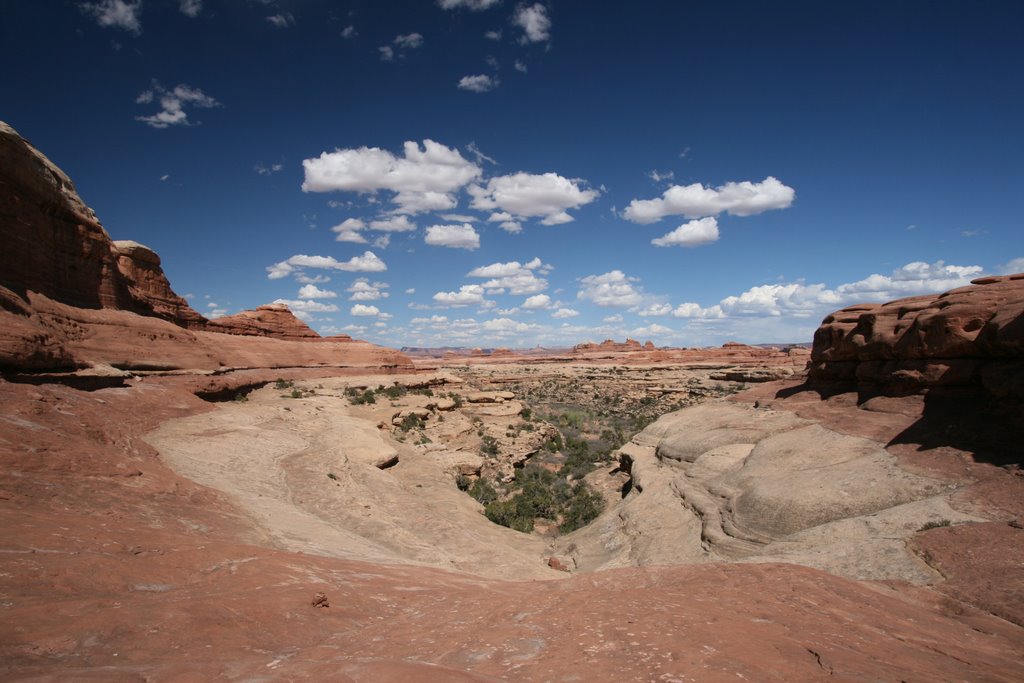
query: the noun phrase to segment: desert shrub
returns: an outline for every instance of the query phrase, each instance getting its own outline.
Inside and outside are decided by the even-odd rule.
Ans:
[[[386,388],[378,389],[378,393],[383,393],[389,400],[395,400],[408,393],[407,389],[403,386],[396,383]]]
[[[237,393],[233,399],[234,403],[235,402],[243,403],[249,400],[247,396],[243,392],[238,394]]]
[[[355,387],[349,387],[345,392],[351,405],[376,404],[376,399],[372,390],[361,391]]]
[[[458,474],[456,478],[456,485],[459,490],[465,492],[469,490],[472,485],[472,481],[470,477],[462,474]]]
[[[293,388],[290,394],[289,395],[291,398],[296,399],[301,398],[303,394],[301,390],[297,388]]]
[[[598,517],[602,511],[604,506],[603,498],[597,493],[592,491],[581,483],[574,487],[568,503],[563,509],[563,521],[558,527],[560,532],[567,533],[586,525]]]
[[[921,526],[918,531],[921,532],[936,528],[948,527],[952,525],[951,521],[947,519],[936,521],[930,521]]]
[[[484,435],[482,438],[481,452],[485,455],[490,456],[497,456],[499,451],[497,442],[495,438],[489,435]]]
[[[332,480],[338,480],[338,479],[337,475],[330,471],[327,475],[328,478]]]
[[[403,418],[398,427],[401,431],[406,432],[415,429],[422,429],[424,425],[424,419],[417,415],[410,413]]]
[[[518,507],[514,499],[503,501],[495,501],[485,506],[485,514],[491,522],[525,533],[533,532],[534,524],[533,518],[524,517],[519,514]]]
[[[483,478],[479,478],[469,487],[468,491],[469,495],[485,506],[497,499],[498,494],[492,485]]]
[[[285,380],[281,378],[277,378],[274,386],[276,390],[283,390],[289,388],[291,388],[294,384],[292,380]]]

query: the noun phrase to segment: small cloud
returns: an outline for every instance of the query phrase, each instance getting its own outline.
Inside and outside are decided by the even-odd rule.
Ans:
[[[182,13],[191,18],[196,18],[200,13],[202,9],[202,0],[180,0],[179,8]]]
[[[499,85],[499,81],[485,74],[465,76],[460,79],[457,85],[458,88],[478,93],[486,92],[494,89]]]
[[[520,60],[516,60],[514,63],[515,70],[521,73],[527,73],[528,69],[526,64]]]
[[[424,39],[420,33],[412,33],[405,35],[400,35],[396,36],[392,43],[400,49],[415,49],[420,47],[423,45]]]
[[[500,41],[502,37],[502,30],[492,30],[485,32],[484,37],[490,40],[496,41]]]
[[[480,219],[478,217],[462,214],[448,213],[450,214],[441,214],[439,218],[449,221],[464,223],[470,223],[475,222]]]
[[[328,257],[316,255],[312,256],[301,254],[295,255],[284,261],[266,267],[269,279],[279,279],[294,274],[303,268],[314,268],[361,272],[380,272],[388,270],[386,264],[372,252],[366,251],[363,255],[353,257],[347,261],[341,262],[332,257]]]
[[[751,216],[771,210],[788,208],[794,201],[795,191],[770,175],[760,182],[730,182],[718,187],[705,187],[700,182],[685,186],[675,185],[668,188],[660,198],[644,200],[633,199],[623,213],[623,217],[635,223],[646,224],[652,223],[670,215],[681,215],[688,218],[697,218],[726,213],[737,216]]]
[[[551,317],[557,319],[562,319],[575,317],[579,315],[579,312],[574,309],[566,308],[560,308],[550,315]]]
[[[960,233],[961,237],[970,238],[985,234],[988,232],[980,229],[975,229],[973,230],[962,230]]]
[[[490,178],[486,186],[472,185],[466,189],[473,198],[471,205],[474,209],[498,211],[488,219],[495,222],[530,217],[543,217],[541,223],[545,225],[557,225],[570,222],[575,219],[566,212],[592,202],[601,194],[596,190],[584,188],[584,180],[566,178],[554,173],[534,174],[520,172],[514,174]]]
[[[588,300],[601,307],[630,307],[640,305],[644,297],[642,291],[633,284],[637,279],[626,276],[622,271],[615,270],[599,275],[590,275],[580,279],[582,286],[576,296],[582,300]]]
[[[406,50],[419,48],[423,45],[424,39],[422,35],[418,33],[412,33],[404,35],[397,35],[392,41],[391,45],[385,45],[378,48],[382,61],[395,61],[396,58],[404,58]]]
[[[501,0],[437,0],[438,6],[445,10],[452,10],[460,8],[465,8],[474,11],[480,11],[485,10],[497,4]]]
[[[466,223],[461,225],[435,225],[427,228],[424,241],[429,245],[472,250],[478,249],[480,245],[479,235],[471,224]]]
[[[659,238],[652,239],[650,243],[660,247],[676,246],[693,247],[704,245],[717,241],[719,237],[717,221],[713,216],[689,221],[671,232]]]
[[[336,298],[338,296],[336,292],[328,290],[319,289],[315,284],[307,284],[299,289],[298,295],[300,299]]]
[[[483,153],[473,140],[471,142],[467,144],[467,150],[475,157],[477,164],[481,164],[486,161],[497,166],[498,163],[495,159]]]
[[[529,310],[545,309],[551,306],[551,300],[549,296],[545,294],[539,294],[529,297],[522,303],[522,308]]]
[[[360,233],[366,226],[363,220],[356,218],[350,218],[331,228],[331,231],[337,234],[336,241],[342,242],[359,243],[366,243],[367,241]]]
[[[189,126],[194,124],[189,122],[185,107],[213,108],[222,106],[218,101],[202,92],[199,88],[194,88],[186,84],[179,84],[173,90],[168,90],[154,79],[150,88],[137,96],[135,102],[139,104],[149,104],[156,100],[161,104],[161,110],[155,114],[148,116],[136,116],[135,119],[157,129],[163,129],[172,126]]]
[[[170,177],[170,175],[169,174],[165,174],[160,177],[161,182],[162,181],[167,181]]]
[[[456,292],[438,292],[433,295],[433,299],[440,304],[446,306],[464,306],[484,303],[484,288],[480,285],[464,285]]]
[[[405,290],[405,294],[410,295],[412,295],[416,293],[416,289],[414,288],[408,288]]]
[[[349,39],[357,37],[359,35],[354,26],[350,25],[341,31],[341,37],[345,39]]]
[[[79,5],[81,11],[95,20],[99,26],[120,28],[135,34],[141,34],[142,29],[139,17],[142,4],[141,0],[101,0],[100,2],[90,3],[86,2]]]
[[[258,175],[268,176],[283,170],[283,164],[277,163],[268,167],[261,164],[254,165],[254,170]]]
[[[670,181],[674,179],[674,171],[660,172],[657,170],[652,170],[647,174],[650,179],[656,182]]]
[[[520,40],[523,44],[549,41],[550,37],[551,21],[547,13],[547,8],[539,2],[530,6],[520,5],[512,18],[512,23],[523,30],[524,34]]]
[[[389,292],[383,291],[390,286],[385,282],[372,282],[367,278],[358,278],[345,290],[350,294],[349,301],[375,301],[389,297]]]
[[[267,15],[266,20],[277,28],[287,28],[295,23],[294,16],[290,13],[285,12],[274,15],[268,16]]]

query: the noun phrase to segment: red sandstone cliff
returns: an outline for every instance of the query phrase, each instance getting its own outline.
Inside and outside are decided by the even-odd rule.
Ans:
[[[323,339],[282,305],[269,305],[210,322],[174,292],[162,269],[158,254],[134,241],[112,241],[94,213],[78,195],[70,178],[8,125],[0,121],[0,240],[5,246],[0,252],[0,369],[20,371],[55,371],[102,365],[134,370],[208,370],[229,367],[345,366],[380,367],[411,367],[411,362],[400,353],[342,336]]]

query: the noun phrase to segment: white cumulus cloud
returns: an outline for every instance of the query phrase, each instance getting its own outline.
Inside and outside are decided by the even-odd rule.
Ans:
[[[366,243],[366,240],[359,232],[367,227],[365,222],[357,218],[350,218],[337,225],[330,229],[337,234],[336,241],[342,242],[359,243]]]
[[[660,198],[645,200],[633,199],[622,215],[628,220],[643,224],[653,223],[668,215],[681,215],[687,218],[697,218],[716,215],[723,212],[738,216],[750,216],[774,209],[789,208],[795,197],[795,190],[770,176],[760,182],[729,182],[716,188],[706,187],[699,182],[686,186],[674,185],[668,188]]]
[[[550,315],[552,318],[561,319],[570,318],[578,316],[579,312],[573,309],[569,308],[560,308]]]
[[[458,292],[438,292],[433,295],[433,299],[441,305],[450,306],[464,306],[484,303],[484,288],[480,285],[463,285]]]
[[[717,221],[713,216],[699,219],[694,219],[680,226],[671,232],[659,238],[652,239],[651,243],[660,247],[676,246],[693,247],[711,243],[719,240],[719,234]]]
[[[633,284],[638,279],[628,277],[621,271],[617,269],[600,275],[592,275],[581,278],[581,287],[577,294],[578,299],[588,300],[602,307],[627,307],[640,305],[643,300],[643,293]]]
[[[995,270],[999,274],[1015,274],[1024,272],[1024,257],[1019,257],[1011,260],[1004,264],[997,266]]]
[[[323,152],[318,158],[305,159],[303,163],[305,178],[301,189],[306,192],[350,191],[360,193],[373,193],[383,190],[395,193],[393,199],[400,212],[415,213],[427,210],[440,210],[452,208],[457,205],[453,193],[481,176],[480,167],[464,158],[457,149],[450,148],[428,139],[423,141],[422,148],[418,143],[410,141],[404,144],[404,156],[399,157],[384,149],[364,147]]]
[[[507,291],[513,295],[526,295],[535,294],[544,290],[548,287],[548,281],[542,277],[538,277],[537,272],[544,274],[551,269],[544,265],[538,257],[524,264],[517,261],[501,263],[496,263],[476,268],[468,273],[467,277],[488,278],[482,285],[487,291],[497,293]]]
[[[369,227],[374,230],[385,232],[407,232],[415,230],[417,226],[408,219],[407,215],[397,215],[371,221]]]
[[[551,306],[551,300],[549,296],[545,294],[539,294],[529,297],[522,303],[522,308],[529,310],[545,309]]]
[[[362,272],[378,272],[387,270],[386,264],[372,252],[367,251],[361,256],[356,256],[344,262],[339,261],[332,257],[326,257],[317,255],[311,256],[300,254],[267,267],[268,279],[279,279],[290,275],[303,268],[315,268]]]
[[[427,227],[424,242],[429,245],[474,250],[480,247],[480,237],[472,225],[466,223],[461,225],[436,225]]]
[[[374,301],[389,297],[389,292],[383,291],[389,287],[388,283],[378,282],[372,282],[365,278],[357,278],[345,291],[350,293],[349,301]]]
[[[328,290],[319,289],[315,284],[307,284],[299,289],[298,295],[300,299],[336,298],[338,296],[336,292]]]
[[[535,174],[519,173],[491,178],[486,186],[472,185],[467,189],[473,199],[471,204],[475,209],[496,211],[509,215],[504,220],[510,220],[514,217],[543,217],[541,222],[546,225],[554,225],[574,221],[573,217],[567,213],[567,209],[574,209],[594,201],[599,195],[598,191],[581,187],[581,181],[568,179],[554,173]]]

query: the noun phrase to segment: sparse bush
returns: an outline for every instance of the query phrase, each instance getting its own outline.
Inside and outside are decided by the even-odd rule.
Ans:
[[[398,427],[401,431],[406,432],[415,429],[422,429],[424,426],[424,420],[418,415],[411,413],[403,418]]]
[[[333,472],[329,472],[327,475],[328,478],[332,480],[338,480],[338,477]]]
[[[277,378],[275,382],[275,389],[280,391],[289,388],[291,388],[294,384],[292,380],[285,380],[281,378]]]
[[[491,503],[497,499],[498,494],[492,485],[483,478],[479,478],[469,487],[468,491],[469,495],[485,506]]]
[[[300,398],[304,395],[303,394],[301,390],[297,388],[294,388],[289,395],[291,398],[296,399]]]
[[[495,438],[489,435],[484,435],[482,438],[481,452],[485,455],[493,457],[498,455],[499,449]]]
[[[234,402],[243,403],[249,400],[247,396],[243,392],[235,395],[233,399]]]
[[[943,519],[938,521],[933,520],[926,523],[921,526],[918,530],[920,532],[926,531],[931,529],[938,528],[948,527],[952,525],[951,521],[947,519]]]

